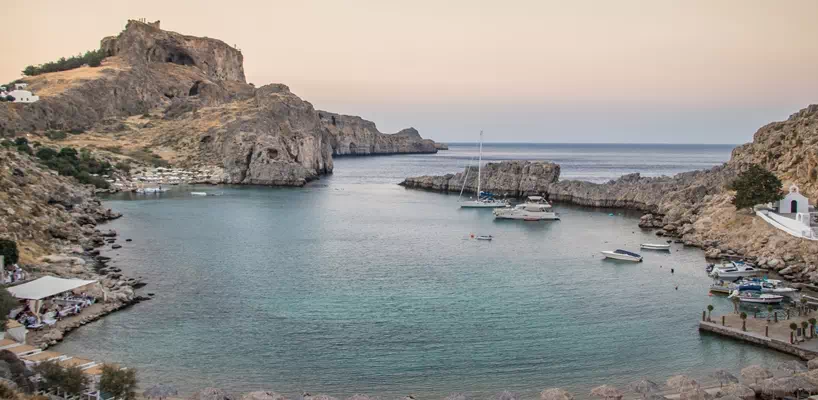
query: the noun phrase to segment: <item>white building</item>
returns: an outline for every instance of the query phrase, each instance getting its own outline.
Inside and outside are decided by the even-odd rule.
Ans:
[[[18,90],[25,90],[27,87],[27,83],[16,83],[15,85],[15,89]]]
[[[791,185],[789,192],[777,205],[777,212],[766,210],[760,210],[755,213],[775,227],[793,236],[811,240],[818,240],[818,233],[812,226],[810,208],[808,199],[802,195],[796,185]]]
[[[39,96],[34,95],[33,93],[27,90],[17,89],[6,93],[13,97],[15,103],[31,103],[35,102],[39,100]]]
[[[809,202],[807,198],[801,194],[798,187],[794,184],[790,186],[789,192],[783,199],[779,201],[778,212],[782,214],[791,213],[809,213]]]

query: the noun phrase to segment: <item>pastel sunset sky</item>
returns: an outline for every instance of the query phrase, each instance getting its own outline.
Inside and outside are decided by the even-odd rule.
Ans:
[[[784,118],[818,99],[818,0],[561,1],[425,1],[354,0],[346,1],[199,0],[195,1],[159,0],[2,0],[5,38],[0,44],[0,81],[12,81],[26,65],[37,64],[98,47],[101,37],[118,34],[129,19],[162,20],[162,29],[223,40],[242,49],[248,81],[255,84],[286,83],[292,91],[321,109],[361,116],[376,122],[382,132],[392,132],[414,125],[424,136],[443,141],[474,141],[482,128],[488,141],[548,142],[738,143],[749,141],[757,128],[768,122]]]

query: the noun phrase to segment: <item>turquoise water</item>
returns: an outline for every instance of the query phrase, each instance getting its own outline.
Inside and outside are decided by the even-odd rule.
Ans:
[[[771,364],[788,358],[777,353],[698,333],[696,324],[706,304],[715,304],[717,314],[733,308],[725,299],[708,297],[702,251],[675,246],[670,254],[644,251],[645,262],[637,264],[602,261],[599,250],[621,248],[637,250],[639,243],[659,240],[635,227],[640,214],[557,205],[563,221],[534,223],[493,220],[490,210],[458,210],[456,196],[402,189],[392,176],[413,171],[440,173],[463,161],[455,154],[337,159],[335,175],[300,189],[278,189],[251,187],[184,187],[152,199],[128,194],[111,197],[106,203],[125,217],[107,225],[120,232],[122,249],[105,251],[128,274],[144,277],[155,299],[90,324],[71,334],[56,350],[136,367],[144,383],[168,382],[187,392],[213,385],[236,393],[257,389],[281,391],[293,396],[306,391],[343,397],[359,392],[391,399],[410,394],[431,400],[459,390],[483,397],[502,390],[513,390],[533,399],[544,387],[561,386],[580,394],[604,382],[623,386],[642,376],[659,381],[679,372],[702,378],[716,368],[738,369],[752,363]],[[219,197],[192,197],[190,191],[225,191]],[[495,235],[493,242],[468,240],[469,233]]]

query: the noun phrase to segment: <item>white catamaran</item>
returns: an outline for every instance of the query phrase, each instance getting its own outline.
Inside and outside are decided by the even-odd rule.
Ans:
[[[481,174],[483,133],[481,130],[480,135],[480,146],[478,162],[478,176],[477,178],[478,182],[477,189],[478,197],[476,200],[462,201],[460,203],[460,208],[495,208],[506,207],[507,202],[495,199],[491,193],[483,192],[481,189]],[[466,170],[463,186],[461,190],[461,197],[466,185],[470,166]]]

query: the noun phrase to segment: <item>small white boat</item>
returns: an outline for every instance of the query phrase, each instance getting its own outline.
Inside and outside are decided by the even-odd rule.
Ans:
[[[613,251],[601,251],[605,258],[609,258],[614,259],[627,261],[640,262],[642,261],[642,256],[636,253],[635,253],[620,249]]]
[[[644,243],[639,246],[643,249],[656,250],[661,250],[668,251],[672,248],[670,244],[658,244],[648,243]]]
[[[759,304],[778,304],[782,302],[784,298],[784,296],[773,294],[767,294],[763,293],[761,294],[750,292],[746,292],[740,293],[736,290],[728,297],[738,297],[740,302],[744,303]]]
[[[206,196],[209,195],[205,192],[190,192],[191,195],[196,196]]]
[[[494,238],[493,237],[492,235],[479,235],[475,237],[475,239],[480,240],[490,241]]]
[[[714,267],[710,273],[710,276],[715,278],[728,280],[730,279],[735,280],[740,278],[756,276],[764,272],[764,271],[740,262],[731,261],[729,264],[723,264],[718,267]]]

